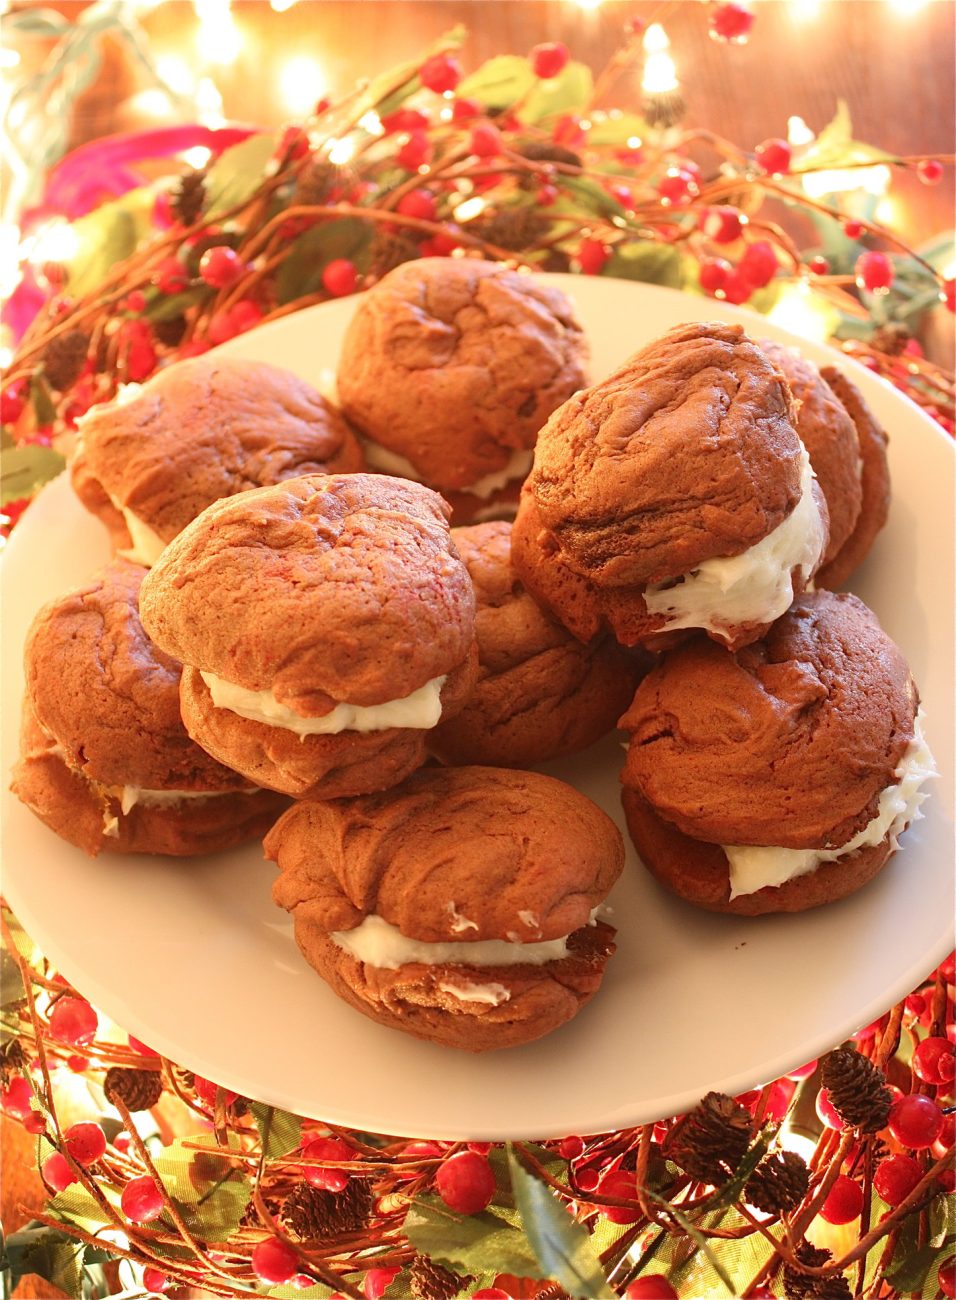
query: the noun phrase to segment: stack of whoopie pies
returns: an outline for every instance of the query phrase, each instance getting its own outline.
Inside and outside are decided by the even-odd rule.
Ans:
[[[831,593],[865,556],[888,511],[885,437],[850,380],[724,323],[686,324],[661,337],[600,383],[586,389],[587,345],[569,299],[550,283],[482,260],[430,258],[401,265],[359,300],[336,375],[341,412],[302,381],[277,368],[204,356],[176,364],[86,416],[71,474],[80,499],[105,522],[123,559],[38,614],[27,645],[27,695],[15,793],[55,831],[87,851],[201,854],[260,836],[279,869],[274,900],[291,914],[301,953],[341,997],[381,1024],[474,1052],[528,1042],[565,1022],[597,991],[615,944],[604,901],[624,866],[624,841],[609,816],[569,785],[524,769],[588,747],[620,722],[630,737],[623,775],[626,822],[645,867],[665,886],[703,908],[749,914],[814,907],[857,889],[883,867],[918,808],[933,765],[922,735],[917,691],[901,654],[856,597]]]

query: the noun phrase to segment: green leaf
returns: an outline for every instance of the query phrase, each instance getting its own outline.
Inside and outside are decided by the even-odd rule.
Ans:
[[[583,63],[570,61],[557,77],[546,79],[536,79],[533,88],[523,103],[520,112],[521,120],[536,123],[565,114],[570,114],[583,111],[590,101],[593,91],[593,78],[590,68]]]
[[[671,245],[642,240],[617,245],[613,254],[604,269],[605,275],[679,288],[683,288],[685,276],[685,258],[678,249]]]
[[[894,1262],[885,1275],[886,1279],[896,1291],[905,1294],[921,1291],[931,1269],[941,1258],[940,1246],[927,1244],[910,1252],[903,1258]]]
[[[587,136],[589,146],[594,147],[607,146],[628,147],[628,141],[633,138],[641,140],[646,137],[648,130],[647,122],[639,115],[613,110],[604,116],[592,118],[592,124]]]
[[[459,1272],[474,1275],[489,1272],[504,1272],[523,1277],[546,1278],[525,1233],[509,1224],[495,1212],[487,1210],[475,1215],[461,1215],[449,1209],[438,1196],[426,1195],[416,1199],[408,1210],[403,1227],[405,1235],[418,1252],[435,1259]]]
[[[83,1246],[56,1229],[33,1221],[3,1239],[0,1266],[5,1273],[9,1271],[8,1290],[5,1286],[4,1294],[10,1294],[25,1275],[32,1274],[43,1278],[70,1296],[77,1297],[81,1295],[81,1273],[79,1259]]]
[[[349,259],[361,270],[365,268],[373,236],[369,223],[353,217],[330,220],[314,227],[297,239],[279,270],[276,281],[278,301],[282,304],[319,290],[322,284],[322,273],[329,262],[339,258]]]
[[[91,1233],[97,1233],[107,1222],[107,1217],[99,1203],[81,1183],[76,1182],[57,1194],[48,1204],[48,1209],[54,1217],[73,1224]],[[103,1185],[102,1189],[106,1200],[118,1209],[120,1194],[107,1185]],[[50,1153],[48,1143],[38,1143],[38,1165],[43,1157],[42,1152]]]
[[[41,369],[32,376],[30,387],[30,398],[37,427],[42,427],[52,424],[56,417],[56,409],[51,396],[51,391]]]
[[[4,948],[0,953],[0,1006],[6,1008],[20,1002],[25,996],[25,992],[20,967],[8,951]]]
[[[505,109],[532,92],[538,81],[527,58],[511,54],[497,56],[487,61],[460,83],[456,90],[458,97],[475,99],[486,108]]]
[[[289,1283],[273,1287],[264,1292],[265,1295],[276,1300],[325,1300],[334,1294],[330,1288],[317,1281],[313,1286],[303,1289]]]
[[[263,1150],[267,1159],[278,1158],[292,1151],[298,1146],[301,1135],[301,1120],[293,1114],[259,1103],[253,1103],[249,1108],[260,1135]]]
[[[865,143],[854,140],[852,136],[852,123],[847,102],[840,99],[834,118],[819,133],[800,158],[794,174],[812,168],[838,168],[851,163],[879,162],[891,159],[896,156]]]
[[[160,322],[175,319],[183,315],[191,307],[215,295],[215,290],[205,286],[198,286],[173,295],[158,294],[148,306],[145,314],[151,321]]]
[[[69,261],[69,293],[77,298],[98,287],[115,265],[129,257],[152,230],[151,216],[155,197],[149,187],[141,187],[103,205],[72,223],[72,229],[77,239],[77,251]]]
[[[51,448],[35,445],[24,445],[5,452],[0,477],[0,506],[23,497],[29,497],[42,485],[64,470],[66,464],[65,457]]]
[[[543,1276],[556,1280],[572,1296],[590,1300],[614,1300],[614,1295],[603,1272],[600,1261],[585,1227],[576,1221],[541,1180],[527,1171],[509,1146],[508,1153],[514,1195],[529,1241],[544,1272]]]
[[[559,182],[560,187],[576,197],[578,201],[571,210],[579,217],[581,204],[588,211],[596,215],[607,216],[622,216],[626,213],[622,205],[598,183],[586,177],[561,175]],[[559,202],[552,206],[557,211],[568,211]]]
[[[421,87],[418,71],[422,64],[432,55],[459,48],[467,37],[467,28],[462,24],[456,24],[425,50],[413,61],[392,68],[374,78],[367,88],[361,102],[363,106],[374,107],[380,116],[386,116],[398,109],[405,100]]]
[[[206,198],[203,215],[213,219],[227,210],[243,203],[250,199],[262,182],[266,165],[275,152],[277,143],[276,135],[269,132],[256,134],[225,150],[209,167],[205,180]]]
[[[236,1229],[250,1198],[251,1190],[242,1165],[212,1150],[197,1151],[186,1148],[181,1140],[176,1140],[163,1150],[155,1165],[165,1187],[176,1203],[190,1229],[209,1242],[226,1241]],[[239,1139],[230,1133],[229,1148],[239,1150]]]

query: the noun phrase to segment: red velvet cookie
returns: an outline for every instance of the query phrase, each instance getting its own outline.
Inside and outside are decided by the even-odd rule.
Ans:
[[[609,627],[621,643],[661,648],[695,627],[733,648],[756,640],[814,574],[827,543],[826,506],[795,428],[795,410],[784,378],[739,326],[693,322],[676,328],[638,353],[608,379],[565,402],[541,431],[513,532],[513,562],[526,587],[582,641]]]
[[[239,775],[215,761],[186,734],[179,713],[180,666],[148,641],[136,609],[143,568],[118,561],[81,588],[47,605],[34,620],[25,649],[26,687],[20,759],[14,770],[13,790],[55,832],[93,856],[101,851],[193,855],[225,849],[262,835],[286,803],[271,791],[252,788]]]
[[[305,958],[342,998],[375,1021],[422,1038],[475,1052],[517,1045],[542,1036],[572,1017],[597,990],[613,947],[614,930],[595,916],[623,866],[623,843],[615,825],[592,801],[562,783],[539,774],[475,767],[423,770],[392,791],[348,801],[298,801],[265,838],[265,851],[282,872],[273,889],[275,901],[293,915],[296,940]]]
[[[647,666],[642,656],[622,650],[613,639],[605,636],[583,646],[527,594],[510,563],[510,524],[495,521],[451,532],[474,585],[477,605],[476,629],[479,657],[478,680],[462,711],[433,730],[428,747],[447,763],[527,767],[583,749],[613,729]]]
[[[88,508],[105,522],[119,548],[141,563],[152,563],[167,543],[207,506],[224,497],[305,474],[359,471],[364,462],[355,436],[339,413],[312,387],[289,371],[265,363],[223,358],[214,352],[166,367],[141,385],[128,385],[114,401],[93,407],[80,423],[80,444],[71,470],[74,489]]]
[[[919,786],[933,768],[916,716],[918,696],[903,656],[862,602],[852,595],[821,592],[801,596],[761,641],[731,654],[711,642],[697,641],[667,653],[642,682],[621,724],[630,734],[623,798],[631,836],[646,866],[661,882],[690,901],[715,910],[751,914],[802,909],[843,897],[871,878],[885,864],[921,801]]]
[[[334,797],[363,793],[395,784],[424,761],[427,731],[464,702],[475,677],[474,598],[470,579],[450,539],[445,504],[435,492],[412,482],[374,475],[308,476],[231,497],[210,507],[171,544],[143,584],[143,622],[158,644],[184,661],[181,703],[185,725],[194,739],[216,757],[256,782],[289,794]]]

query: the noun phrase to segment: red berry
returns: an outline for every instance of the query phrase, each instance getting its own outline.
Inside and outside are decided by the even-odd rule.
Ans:
[[[278,1238],[272,1237],[258,1243],[252,1253],[251,1260],[252,1268],[259,1280],[265,1283],[276,1285],[287,1282],[298,1270],[298,1257],[295,1251],[285,1242]]]
[[[895,274],[892,261],[886,254],[876,251],[869,251],[860,255],[855,264],[855,275],[857,286],[870,292],[885,292],[891,286]]]
[[[600,1182],[599,1189],[601,1195],[636,1200],[636,1187],[634,1174],[617,1168],[606,1174]],[[632,1208],[620,1206],[601,1206],[601,1213],[612,1223],[624,1225],[636,1222],[641,1216],[639,1205]]]
[[[422,66],[419,74],[423,86],[439,94],[451,93],[457,86],[462,76],[462,68],[457,59],[445,52],[429,58]]]
[[[398,151],[396,156],[399,163],[410,171],[416,171],[428,161],[431,151],[431,147],[425,131],[421,129],[416,129],[411,131],[406,141]]]
[[[678,1293],[663,1274],[653,1273],[639,1278],[630,1284],[624,1293],[626,1300],[676,1300]]]
[[[199,264],[199,273],[202,280],[208,285],[216,289],[225,289],[237,282],[244,273],[245,267],[243,261],[234,250],[226,245],[216,245],[209,248],[202,254]]]
[[[848,219],[843,222],[843,231],[846,236],[851,239],[858,239],[863,232],[863,224],[859,220],[853,219]]]
[[[41,1174],[44,1180],[55,1192],[60,1192],[78,1180],[68,1162],[60,1152],[54,1152],[44,1160],[40,1168]]]
[[[401,198],[396,209],[400,214],[434,222],[437,208],[435,196],[429,190],[420,188],[410,191]]]
[[[540,206],[549,206],[555,202],[559,194],[558,188],[553,184],[546,182],[540,186],[537,192],[537,200]]]
[[[952,1082],[956,1070],[956,1047],[946,1038],[936,1036],[927,1038],[918,1044],[913,1053],[912,1066],[914,1071],[922,1081],[939,1086]]]
[[[821,276],[829,274],[830,270],[830,266],[828,260],[820,254],[811,258],[808,264],[808,268],[812,274]]]
[[[791,164],[792,152],[791,147],[786,140],[778,138],[770,138],[758,145],[755,150],[755,159],[757,164],[764,173],[774,175],[782,175],[789,172]]]
[[[935,1157],[939,1158],[948,1150],[956,1146],[956,1112],[951,1111],[943,1116],[943,1124],[932,1149]]]
[[[467,1149],[480,1155],[486,1156],[490,1153],[493,1144],[491,1142],[477,1141],[473,1141],[467,1143]]]
[[[483,111],[482,105],[478,101],[467,98],[459,98],[454,101],[452,112],[452,120],[458,122],[469,120],[482,115]]]
[[[929,1097],[918,1094],[903,1095],[895,1101],[890,1109],[887,1124],[894,1137],[904,1146],[914,1151],[930,1147],[940,1134],[943,1126],[943,1113],[936,1101]]]
[[[124,1132],[119,1132],[113,1139],[113,1144],[116,1149],[125,1153],[130,1149],[131,1143],[131,1139],[129,1134]]]
[[[37,1135],[45,1132],[46,1128],[45,1118],[40,1112],[31,1110],[29,1114],[23,1118],[23,1126],[26,1131],[32,1134]]]
[[[877,1166],[873,1178],[873,1185],[879,1196],[888,1204],[895,1207],[901,1204],[922,1178],[922,1169],[914,1157],[898,1154],[884,1158]]]
[[[133,313],[140,313],[145,309],[146,303],[145,295],[139,290],[133,290],[126,298],[123,304],[123,309]]]
[[[307,133],[299,127],[290,124],[283,132],[276,150],[277,157],[281,159],[300,159],[306,156],[310,151],[309,141]]]
[[[105,1134],[98,1124],[91,1122],[81,1122],[71,1126],[64,1134],[66,1147],[73,1159],[83,1167],[87,1167],[99,1160],[105,1153],[107,1145]]]
[[[580,118],[571,114],[561,115],[557,121],[552,131],[553,139],[557,143],[573,149],[583,144],[586,138],[586,130]]]
[[[349,259],[333,259],[327,264],[322,275],[322,282],[324,287],[332,296],[337,297],[347,296],[355,291],[358,281],[358,274],[355,266]]]
[[[607,262],[611,256],[611,249],[602,241],[594,239],[584,239],[578,247],[577,259],[583,274],[594,275],[600,274]]]
[[[956,952],[953,952],[938,966],[937,971],[944,981],[949,984],[956,982]]]
[[[726,280],[723,287],[723,294],[726,301],[735,305],[740,305],[746,302],[750,297],[754,288],[753,284],[738,270],[733,270]]]
[[[127,1035],[128,1044],[131,1049],[141,1055],[148,1056],[156,1056],[160,1055],[156,1051],[131,1035]]]
[[[597,1190],[600,1180],[600,1176],[595,1168],[583,1168],[575,1172],[575,1182],[577,1187],[581,1192],[588,1193]]]
[[[254,327],[263,319],[263,309],[256,303],[248,299],[243,299],[233,305],[229,312],[230,320],[240,334]]]
[[[310,1137],[299,1146],[305,1156],[311,1159],[331,1161],[335,1162],[348,1161],[354,1158],[354,1150],[342,1139],[331,1137]],[[343,1190],[349,1180],[349,1172],[343,1169],[320,1166],[303,1166],[302,1171],[304,1178],[312,1185],[330,1191],[337,1192]]]
[[[388,1286],[401,1269],[397,1267],[389,1267],[385,1268],[374,1268],[367,1271],[363,1284],[363,1290],[368,1300],[379,1300]]]
[[[863,1194],[859,1184],[847,1176],[841,1174],[836,1179],[819,1212],[822,1217],[831,1224],[838,1225],[849,1223],[859,1217],[863,1206]]]
[[[754,21],[754,14],[744,5],[737,3],[724,3],[718,5],[711,14],[709,31],[712,38],[737,44],[745,43]]]
[[[428,115],[418,110],[405,108],[381,118],[382,125],[387,133],[424,131],[431,123]]]
[[[699,280],[702,289],[707,293],[713,295],[719,290],[723,290],[733,269],[728,261],[722,258],[713,258],[700,261]]]
[[[0,396],[0,422],[7,424],[15,423],[20,417],[24,408],[24,402],[19,392],[10,387],[4,390]]]
[[[160,262],[153,273],[153,282],[163,294],[175,294],[183,291],[189,283],[188,273],[177,258],[171,257]]]
[[[951,1255],[941,1262],[938,1269],[938,1287],[946,1297],[956,1297],[956,1255]]]
[[[144,1270],[143,1277],[143,1284],[146,1291],[152,1294],[160,1294],[166,1291],[170,1284],[169,1280],[166,1275],[161,1272],[157,1269],[152,1267],[148,1267]]]
[[[829,1099],[829,1091],[825,1088],[821,1088],[817,1094],[816,1103],[816,1110],[819,1120],[827,1127],[840,1132],[847,1126],[837,1113]]]
[[[927,159],[919,162],[916,169],[920,179],[925,185],[935,185],[941,180],[944,173],[943,163],[936,159]]]
[[[772,245],[767,240],[759,240],[749,244],[738,265],[739,273],[755,288],[765,287],[774,277],[778,268],[778,262]]]
[[[94,1037],[98,1024],[97,1014],[89,1003],[76,997],[64,996],[56,1003],[50,1015],[49,1028],[52,1036],[61,1042],[78,1045],[89,1043]]]
[[[125,1216],[133,1223],[146,1223],[157,1219],[164,1211],[164,1202],[161,1192],[151,1176],[141,1176],[133,1179],[125,1185],[120,1200],[120,1206]]]
[[[508,1292],[502,1290],[496,1287],[490,1287],[481,1289],[472,1293],[472,1300],[512,1300]]]
[[[560,42],[549,42],[536,45],[531,51],[529,57],[534,74],[541,79],[548,79],[556,77],[565,67],[570,59],[569,51],[566,45]]]
[[[956,1191],[956,1169],[952,1165],[940,1171],[936,1178],[937,1183],[948,1195]]]
[[[169,191],[162,190],[157,195],[152,208],[151,219],[153,225],[159,229],[167,229],[174,224],[174,219],[171,206]]]
[[[940,296],[941,300],[951,313],[956,313],[956,278],[949,278],[944,280],[942,290]]]
[[[495,1195],[495,1176],[489,1161],[484,1157],[472,1152],[464,1152],[449,1159],[438,1169],[435,1181],[441,1199],[452,1209],[466,1215],[476,1214],[485,1209]]]
[[[200,1076],[194,1076],[194,1089],[198,1097],[211,1108],[215,1108],[219,1085]],[[223,1089],[223,1097],[224,1105],[228,1106],[237,1100],[238,1094],[231,1090]]]
[[[747,219],[734,206],[719,206],[704,210],[699,219],[699,225],[704,234],[717,243],[729,243],[739,238]]]
[[[0,1091],[0,1106],[5,1113],[23,1119],[31,1113],[34,1099],[34,1093],[29,1081],[26,1077],[20,1075],[13,1078],[8,1087]]]
[[[699,193],[699,187],[693,173],[684,167],[670,167],[656,187],[663,205],[668,206],[677,205],[687,202]]]
[[[472,129],[469,145],[471,153],[480,158],[487,158],[499,155],[502,150],[502,140],[500,131],[494,126],[490,124],[482,124]]]
[[[561,1141],[558,1148],[560,1155],[567,1160],[572,1160],[578,1158],[583,1152],[585,1148],[584,1140],[577,1136],[569,1136]]]

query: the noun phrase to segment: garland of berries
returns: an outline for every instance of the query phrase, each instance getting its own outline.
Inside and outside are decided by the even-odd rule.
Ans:
[[[122,1042],[39,954],[30,964],[20,954],[22,935],[8,912],[3,913],[4,944],[22,979],[22,996],[7,1001],[0,1063],[0,1107],[36,1138],[40,1173],[53,1199],[36,1220],[50,1240],[102,1244],[88,1224],[97,1216],[129,1244],[108,1249],[138,1266],[147,1293],[185,1285],[226,1297],[292,1282],[306,1293],[372,1300],[388,1295],[501,1300],[515,1294],[549,1300],[574,1294],[565,1277],[548,1275],[549,1256],[536,1260],[519,1220],[506,1218],[527,1179],[553,1196],[553,1233],[582,1249],[572,1234],[583,1231],[601,1283],[586,1294],[637,1297],[678,1297],[703,1257],[740,1297],[769,1297],[772,1284],[793,1300],[838,1300],[863,1290],[886,1297],[923,1288],[933,1277],[944,1296],[956,1292],[956,1258],[946,1212],[954,1191],[956,1036],[953,1013],[956,953],[944,962],[914,994],[819,1061],[736,1098],[709,1092],[689,1114],[614,1133],[513,1145],[507,1157],[499,1143],[416,1141],[372,1135],[284,1115],[182,1070],[132,1037]],[[58,1115],[58,1078],[79,1069],[105,1096],[101,1115],[63,1128]],[[184,1135],[160,1152],[143,1140],[131,1114],[177,1106]],[[781,1124],[814,1115],[819,1136],[808,1158],[780,1146]],[[503,1255],[476,1252],[468,1225],[476,1214],[500,1228]],[[519,1282],[507,1271],[521,1240],[530,1275]],[[761,1263],[741,1272],[736,1251],[747,1238]],[[187,1179],[166,1154],[189,1161]],[[857,1222],[855,1240],[836,1230]]]

